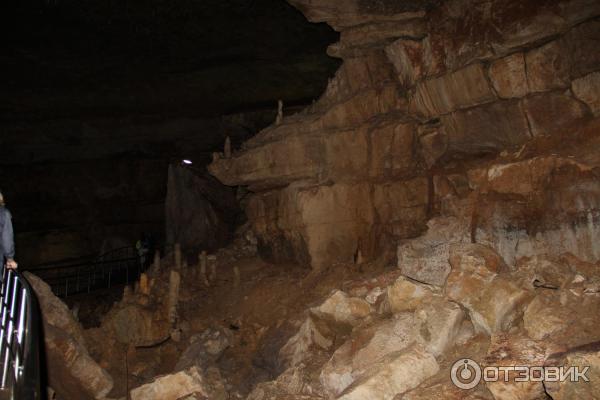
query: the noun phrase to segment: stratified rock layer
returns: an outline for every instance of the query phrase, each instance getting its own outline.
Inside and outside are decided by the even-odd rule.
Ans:
[[[519,256],[548,251],[570,251],[588,260],[597,259],[598,209],[597,158],[576,159],[586,151],[565,152],[559,157],[546,145],[544,158],[536,159],[536,151],[523,152],[508,160],[497,160],[498,166],[483,165],[483,158],[518,150],[521,146],[548,137],[574,139],[580,126],[588,125],[598,113],[597,75],[600,68],[598,52],[600,6],[595,1],[565,0],[554,2],[493,0],[485,2],[469,0],[401,2],[348,0],[337,2],[292,0],[311,21],[328,23],[341,33],[341,41],[329,48],[329,53],[345,60],[318,103],[260,132],[230,158],[217,157],[208,169],[227,185],[246,185],[253,193],[245,209],[257,235],[262,256],[275,261],[291,260],[321,268],[336,262],[370,261],[397,245],[399,240],[415,237],[427,230],[427,221],[437,212],[458,218],[463,229],[452,233],[452,241],[480,241],[491,245],[511,263]],[[416,247],[399,251],[400,266],[411,276],[442,287],[450,268],[440,272],[447,249],[415,243]],[[436,266],[419,265],[419,253],[440,255]],[[451,194],[467,200],[452,211],[444,198]],[[505,173],[513,174],[515,185],[499,182],[510,179]]]

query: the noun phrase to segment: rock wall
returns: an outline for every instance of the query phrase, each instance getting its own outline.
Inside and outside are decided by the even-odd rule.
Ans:
[[[237,201],[234,190],[221,184],[209,175],[200,174],[194,169],[176,165],[170,165],[168,175],[167,194],[165,207],[166,223],[166,244],[171,245],[179,243],[184,251],[193,251],[195,257],[201,249],[213,251],[228,244],[230,240],[241,213]]]
[[[597,150],[598,136],[600,61],[597,45],[600,35],[600,2],[580,0],[546,1],[462,0],[405,2],[349,0],[336,2],[334,8],[328,1],[289,0],[313,22],[326,22],[342,34],[340,42],[330,46],[327,53],[344,61],[322,97],[313,106],[260,132],[230,158],[218,155],[208,169],[225,184],[247,186],[253,193],[245,208],[254,227],[263,256],[273,260],[293,260],[320,268],[335,262],[370,261],[402,240],[425,233],[429,219],[437,215],[457,217],[470,240],[491,243],[509,263],[519,256],[545,251],[572,251],[584,259],[598,259],[600,193]]]

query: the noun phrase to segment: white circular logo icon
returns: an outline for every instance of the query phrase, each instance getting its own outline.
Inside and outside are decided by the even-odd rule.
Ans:
[[[460,359],[453,364],[451,371],[451,379],[455,386],[461,389],[468,390],[473,389],[480,381],[482,377],[482,371],[479,365],[474,361],[470,359]]]

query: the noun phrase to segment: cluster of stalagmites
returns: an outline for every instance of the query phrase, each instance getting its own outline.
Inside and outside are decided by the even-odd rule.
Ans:
[[[26,273],[41,303],[48,372],[49,398],[60,400],[71,400],[127,398],[132,400],[221,399],[229,398],[226,382],[216,365],[216,361],[231,344],[231,331],[220,326],[206,326],[205,321],[184,318],[179,311],[183,302],[189,300],[199,288],[212,285],[218,278],[217,273],[231,275],[232,290],[239,286],[239,271],[223,269],[237,259],[256,255],[255,244],[250,233],[245,233],[227,248],[219,250],[216,255],[209,255],[205,250],[199,253],[197,265],[188,266],[183,258],[180,246],[175,245],[171,254],[162,259],[157,252],[152,267],[132,286],[126,286],[122,297],[103,318],[100,327],[84,330],[66,305],[53,294],[49,286],[33,274]],[[164,371],[165,359],[178,359],[170,375]],[[127,397],[115,397],[115,394],[127,393]],[[118,378],[126,376],[126,380]]]

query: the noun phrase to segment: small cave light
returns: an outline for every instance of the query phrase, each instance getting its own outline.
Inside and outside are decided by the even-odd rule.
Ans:
[[[183,159],[182,162],[183,164],[187,165],[191,165],[194,163],[191,160],[187,159]]]

